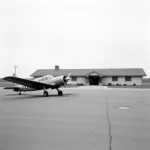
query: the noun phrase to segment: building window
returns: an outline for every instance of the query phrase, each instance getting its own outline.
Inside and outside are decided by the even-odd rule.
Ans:
[[[73,75],[72,80],[73,81],[77,81],[77,77],[74,77]]]
[[[126,76],[125,79],[125,81],[131,81],[131,76]]]
[[[118,81],[118,76],[113,76],[112,79],[112,81]]]

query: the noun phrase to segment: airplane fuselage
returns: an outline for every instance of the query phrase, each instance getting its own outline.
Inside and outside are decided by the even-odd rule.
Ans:
[[[45,75],[47,76],[40,77],[33,80],[34,81],[35,81],[48,84],[52,85],[54,87],[51,89],[55,89],[60,87],[64,85],[64,76],[62,76],[54,77],[50,75]],[[31,88],[26,86],[20,85],[18,87],[14,88],[14,91],[18,92],[19,91],[25,91],[23,92],[28,91],[35,91],[38,89]]]

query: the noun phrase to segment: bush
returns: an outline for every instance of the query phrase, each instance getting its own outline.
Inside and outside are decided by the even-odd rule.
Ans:
[[[126,86],[126,84],[123,85]]]
[[[135,82],[133,85],[134,86],[136,86]]]
[[[77,85],[85,85],[82,83],[77,83]]]

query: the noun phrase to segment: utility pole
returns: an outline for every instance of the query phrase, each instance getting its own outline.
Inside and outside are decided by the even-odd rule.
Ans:
[[[19,66],[14,66],[15,70],[14,76],[17,76],[16,72],[16,68]]]

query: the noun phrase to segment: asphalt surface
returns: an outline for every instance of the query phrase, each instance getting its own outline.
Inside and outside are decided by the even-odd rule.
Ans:
[[[43,91],[29,92],[20,95],[10,90],[4,90],[0,89],[0,150],[150,150],[150,90],[134,89],[109,89],[101,87],[80,87],[76,88],[62,89],[65,95],[61,96],[57,96],[57,92],[49,90],[50,97],[42,97]]]

